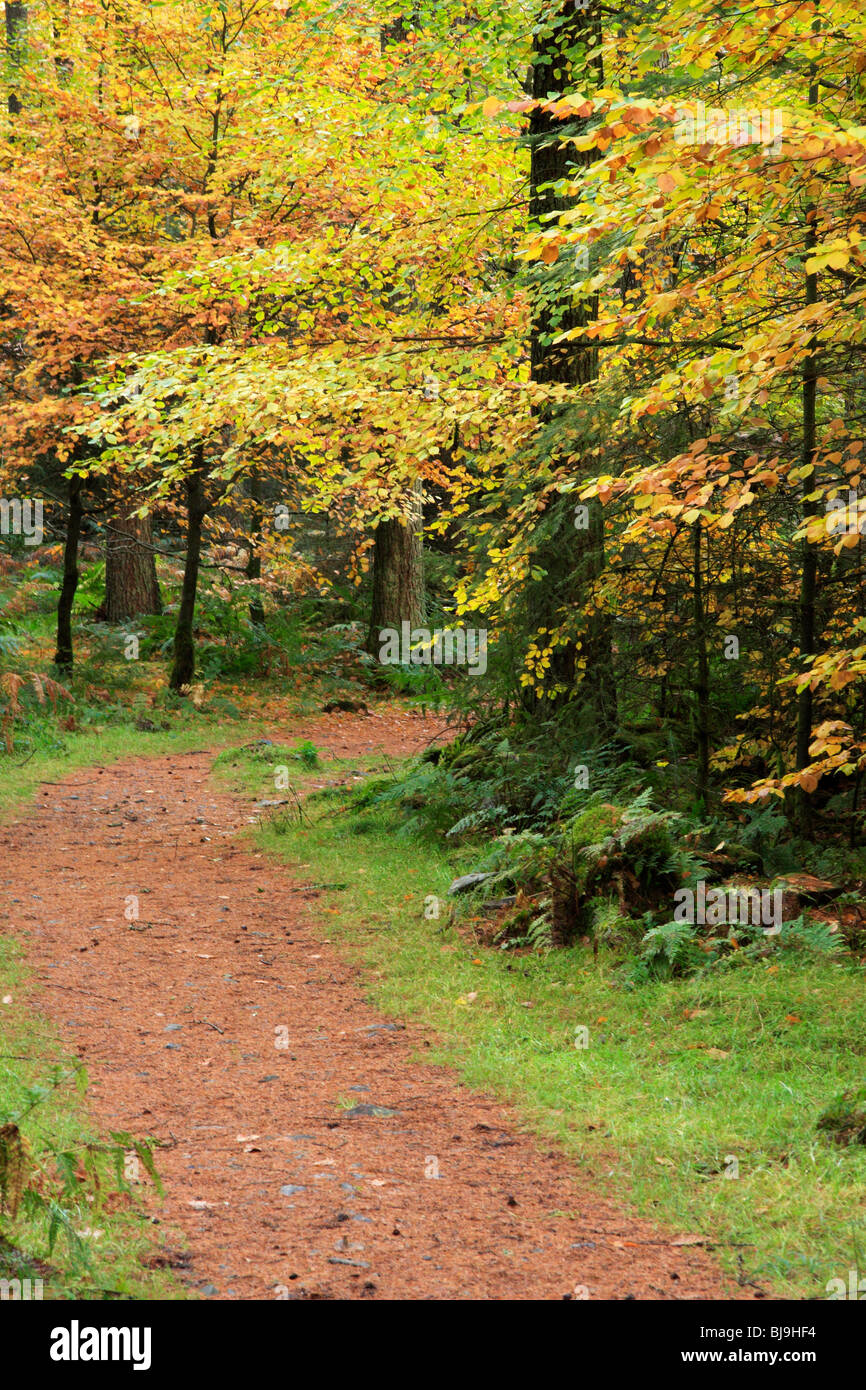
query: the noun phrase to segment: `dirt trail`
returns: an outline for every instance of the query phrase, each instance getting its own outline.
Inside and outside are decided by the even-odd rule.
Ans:
[[[216,1298],[563,1298],[582,1286],[591,1298],[737,1298],[704,1251],[627,1215],[582,1187],[574,1169],[526,1135],[498,1103],[461,1085],[451,1073],[409,1060],[426,1045],[422,1028],[383,1017],[365,1003],[356,973],[326,941],[319,892],[236,842],[252,808],[219,790],[208,776],[212,754],[180,754],[74,773],[63,784],[44,786],[31,813],[0,831],[0,881],[14,901],[2,928],[25,936],[38,984],[33,1004],[50,1015],[89,1069],[91,1110],[102,1124],[172,1141],[157,1154],[167,1198],[153,1207],[167,1229],[181,1227],[187,1246],[175,1263],[191,1286]],[[375,715],[325,718],[291,730],[336,756],[404,753],[427,742],[435,726],[419,717]],[[395,1112],[351,1115],[338,1098]],[[127,897],[139,898],[139,921],[124,919]],[[577,1221],[550,1217],[555,1210],[580,1213]]]

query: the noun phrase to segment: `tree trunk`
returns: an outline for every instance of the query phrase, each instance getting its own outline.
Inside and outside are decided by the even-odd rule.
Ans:
[[[544,578],[527,586],[528,620],[532,631],[560,627],[567,609],[584,608],[590,590],[604,568],[604,528],[602,504],[594,499],[587,504],[588,526],[577,531],[572,524],[572,506],[558,502],[559,524],[534,550],[534,563],[545,572]],[[588,77],[600,88],[604,81],[601,56],[586,57],[587,48],[601,43],[601,21],[598,1],[564,0],[552,18],[547,12],[539,22],[534,42],[530,95],[540,102],[563,94],[575,85],[586,91]],[[564,303],[551,295],[549,279],[536,290],[531,327],[530,353],[532,381],[571,387],[583,386],[598,377],[597,348],[549,341],[557,334],[584,327],[597,315],[597,297]],[[549,680],[565,688],[556,698],[538,701],[531,686],[525,696],[529,705],[553,709],[570,698],[580,661],[601,728],[611,732],[617,725],[617,707],[610,622],[603,613],[588,618],[586,638],[580,652],[572,641],[553,649]],[[551,215],[568,210],[574,200],[547,186],[575,175],[576,169],[597,159],[596,151],[576,151],[562,139],[573,127],[538,109],[531,114],[528,136],[530,147],[530,222],[541,228],[551,227]],[[558,412],[546,408],[541,417],[549,423]]]
[[[19,92],[19,73],[26,38],[27,16],[27,6],[23,3],[12,3],[6,0],[5,9],[5,23],[9,78],[7,103],[9,114],[14,116],[21,112],[22,104]]]
[[[198,575],[200,564],[203,522],[207,509],[204,481],[204,448],[199,446],[195,468],[185,480],[187,519],[187,539],[184,576],[175,632],[173,665],[169,681],[171,689],[178,690],[191,683],[195,670],[195,653],[193,631]]]
[[[52,35],[54,46],[54,62],[58,81],[61,86],[67,86],[71,78],[74,68],[73,60],[63,50],[70,40],[70,26],[71,22],[70,5],[70,0],[65,1],[62,15],[55,15],[52,19]]]
[[[533,100],[544,101],[566,94],[578,80],[582,88],[590,74],[598,87],[605,85],[600,55],[592,60],[593,73],[581,56],[589,44],[601,41],[601,23],[596,0],[592,0],[589,8],[579,6],[579,0],[565,0],[552,19],[545,13],[539,22],[534,41],[530,91]],[[543,291],[536,295],[531,330],[531,356],[532,380],[542,383],[584,384],[597,377],[597,351],[593,348],[575,348],[568,343],[555,346],[543,340],[548,336],[584,326],[597,314],[597,299],[565,305],[545,301]],[[573,176],[577,168],[591,164],[598,156],[595,150],[579,151],[563,143],[564,131],[573,129],[572,123],[563,122],[545,111],[536,110],[531,113],[528,136],[530,148],[530,222],[542,229],[552,227],[551,215],[573,207],[573,199],[546,186]]]
[[[388,24],[380,27],[380,49],[383,54],[390,44],[404,42],[409,36],[413,19],[408,20],[404,17],[400,16]]]
[[[380,646],[380,632],[387,627],[400,633],[402,622],[407,621],[413,626],[419,626],[424,620],[424,597],[421,507],[421,487],[416,485],[411,497],[411,512],[408,524],[399,518],[384,520],[376,526],[373,558],[371,615],[367,646],[368,652],[377,656]]]
[[[802,546],[801,576],[798,615],[798,645],[801,670],[807,670],[806,658],[815,653],[816,631],[816,608],[818,585],[818,548],[814,542],[804,539]],[[802,406],[803,424],[802,467],[814,471],[817,444],[816,423],[816,407],[818,367],[815,339],[810,342],[810,351],[803,364],[802,383]],[[810,763],[809,746],[812,740],[813,700],[811,688],[807,685],[798,695],[796,750],[796,764],[798,771]],[[797,829],[806,837],[811,829],[811,796],[802,788],[798,788],[795,800],[795,818]],[[806,226],[804,241],[805,260],[817,245],[815,222],[817,209],[814,203],[808,203],[805,210]],[[818,301],[817,274],[807,274],[805,278],[805,304],[810,307]],[[802,506],[804,522],[818,514],[818,504],[804,497]],[[817,106],[819,93],[813,66],[809,94],[809,106]],[[814,473],[810,472],[805,476],[802,489],[805,496],[813,491],[815,484]]]
[[[247,490],[251,503],[251,509],[248,543],[248,559],[245,573],[249,580],[258,581],[262,576],[260,549],[263,513],[260,481],[256,475],[251,475],[247,482]],[[254,624],[263,627],[265,623],[265,613],[260,589],[254,588],[248,607],[250,621]]]
[[[695,695],[695,725],[698,749],[697,768],[697,787],[698,799],[703,809],[707,807],[709,790],[710,710],[709,664],[707,651],[706,616],[704,603],[701,552],[702,533],[700,524],[695,524],[693,532],[693,627],[697,658],[697,677]]]
[[[160,614],[162,606],[152,545],[152,530],[150,517],[117,517],[109,523],[106,548],[105,597],[106,620],[115,624],[143,614]]]
[[[381,521],[374,530],[371,615],[366,648],[371,655],[378,656],[381,643],[380,633],[384,628],[400,632],[402,622],[407,621],[416,628],[423,622],[425,608],[423,566],[423,488],[417,483],[410,494],[408,525],[398,518]],[[379,29],[380,49],[384,53],[390,45],[405,42],[418,19],[412,11],[409,16],[401,15]]]
[[[65,537],[63,578],[57,613],[57,641],[54,663],[60,670],[71,671],[73,665],[72,610],[79,577],[78,568],[78,552],[83,516],[82,494],[83,490],[83,479],[76,474],[69,479],[67,524]]]

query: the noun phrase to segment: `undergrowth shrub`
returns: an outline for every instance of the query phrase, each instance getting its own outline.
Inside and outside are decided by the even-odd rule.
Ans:
[[[19,1255],[25,1267],[27,1258],[17,1246],[44,1232],[47,1252],[50,1256],[60,1235],[65,1241],[69,1266],[73,1272],[90,1272],[92,1265],[86,1237],[88,1229],[95,1224],[106,1199],[115,1192],[134,1197],[134,1165],[139,1163],[161,1195],[163,1191],[152,1153],[158,1141],[122,1131],[111,1131],[108,1142],[95,1140],[66,1147],[54,1140],[39,1121],[39,1109],[60,1088],[72,1084],[82,1093],[86,1090],[87,1072],[81,1063],[72,1067],[57,1065],[42,1081],[21,1085],[15,1077],[16,1105],[0,1110],[0,1256]],[[5,1067],[6,1076],[14,1075]]]
[[[35,705],[44,709],[50,703],[52,715],[56,720],[58,699],[72,700],[71,691],[47,675],[34,672],[23,673],[7,671],[0,675],[0,735],[3,739],[6,752],[11,755],[14,748],[14,726],[16,720],[32,719]]]

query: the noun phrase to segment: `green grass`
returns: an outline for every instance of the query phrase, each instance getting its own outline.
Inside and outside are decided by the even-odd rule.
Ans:
[[[67,1055],[56,1029],[27,1005],[28,974],[20,945],[8,936],[0,936],[0,994],[2,1014],[2,1052],[0,1056],[0,1121],[16,1120],[31,1150],[25,1181],[58,1200],[65,1220],[51,1249],[48,1214],[20,1209],[14,1221],[8,1213],[0,1219],[4,1244],[0,1245],[0,1278],[42,1278],[44,1299],[162,1299],[186,1296],[168,1272],[147,1270],[140,1257],[153,1249],[153,1228],[146,1224],[135,1198],[125,1195],[114,1177],[112,1156],[103,1152],[108,1138],[98,1133],[87,1115],[86,1072],[77,1060]],[[87,1201],[95,1189],[86,1179],[64,1194],[56,1154],[72,1154],[74,1164],[95,1144],[103,1206]],[[118,1201],[129,1204],[112,1209]]]
[[[12,815],[18,805],[33,795],[41,783],[59,781],[80,767],[105,766],[124,757],[157,756],[194,750],[212,749],[223,744],[239,743],[257,736],[260,727],[247,721],[223,723],[189,711],[169,729],[143,733],[136,730],[133,724],[87,728],[80,733],[64,734],[52,731],[51,740],[31,754],[10,755],[0,752],[0,822]]]
[[[344,782],[362,764],[328,764],[316,775],[294,762],[288,807],[277,810],[256,834],[258,846],[328,883],[336,875],[348,887],[333,894],[321,929],[365,966],[371,1000],[390,1014],[415,1018],[436,1031],[439,1042],[425,1058],[455,1066],[465,1081],[512,1102],[535,1131],[560,1143],[592,1186],[677,1230],[705,1235],[725,1270],[783,1298],[826,1297],[826,1281],[866,1265],[866,1219],[862,1210],[866,1148],[840,1148],[815,1129],[820,1114],[838,1092],[863,1083],[866,1042],[866,998],[862,970],[850,963],[808,960],[789,952],[715,976],[624,990],[618,959],[602,951],[596,961],[585,948],[530,955],[477,947],[449,921],[448,883],[463,863],[439,843],[407,838],[392,814],[371,809],[352,815],[349,794],[333,790],[308,800],[302,818],[291,795],[325,782]],[[226,753],[216,771],[249,795],[273,796],[269,761]],[[439,920],[423,916],[428,894],[440,901]],[[575,1047],[576,1028],[589,1028],[588,1047]]]

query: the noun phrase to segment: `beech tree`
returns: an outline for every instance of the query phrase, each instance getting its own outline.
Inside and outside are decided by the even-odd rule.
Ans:
[[[523,729],[541,722],[565,742],[669,740],[702,808],[726,794],[734,807],[779,800],[802,831],[828,785],[849,782],[851,820],[866,759],[864,706],[866,589],[860,552],[864,256],[863,21],[844,0],[736,11],[708,0],[667,0],[616,13],[594,0],[472,11],[460,0],[407,6],[391,0],[327,14],[316,3],[84,1],[60,13],[36,3],[6,7],[8,72],[20,104],[7,122],[0,163],[0,253],[3,263],[0,447],[3,486],[21,490],[47,478],[65,555],[58,613],[57,660],[70,664],[80,528],[134,515],[184,545],[171,685],[182,692],[194,678],[198,571],[228,550],[256,627],[303,531],[277,533],[268,512],[281,498],[302,521],[324,512],[352,537],[351,580],[366,596],[356,612],[375,654],[379,629],[423,622],[422,534],[448,538],[449,590],[437,574],[436,621],[482,623],[500,638],[482,698]]]
[[[587,597],[605,567],[602,509],[594,499],[586,506],[585,525],[576,530],[570,508],[552,499],[541,511],[540,538],[533,557],[544,578],[530,582],[527,598],[530,627],[553,635],[549,646],[551,683],[545,692],[548,703],[571,699],[579,668],[603,728],[610,730],[616,727],[616,694],[611,663],[609,625],[602,614],[590,614]],[[539,233],[548,229],[580,199],[580,172],[596,158],[595,148],[575,149],[574,140],[585,129],[585,117],[563,121],[552,104],[575,87],[588,92],[604,86],[601,13],[599,0],[567,0],[562,6],[541,13],[535,30],[530,85],[531,105],[528,140],[530,151],[529,198],[530,229]],[[581,330],[597,316],[598,298],[574,290],[572,263],[564,288],[560,275],[539,277],[534,296],[530,337],[531,379],[543,387],[590,388],[598,373],[598,351],[594,343],[576,341]],[[555,435],[566,407],[551,400],[538,411],[545,428],[538,445],[552,451],[551,468],[562,462],[571,472],[575,461],[558,446]],[[588,611],[587,631],[581,640],[556,636],[565,610],[574,607]],[[580,268],[587,249],[574,247],[570,260]],[[541,264],[551,263],[545,250]]]

